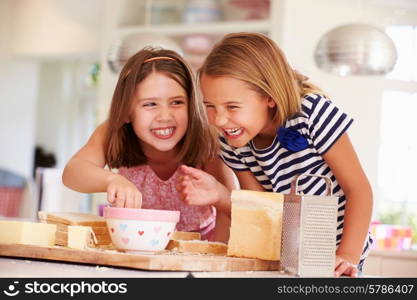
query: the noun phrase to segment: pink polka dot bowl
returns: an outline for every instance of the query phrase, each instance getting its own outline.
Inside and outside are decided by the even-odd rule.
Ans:
[[[110,207],[105,207],[103,213],[113,245],[119,250],[126,251],[160,251],[165,249],[169,241],[171,234],[174,232],[180,216],[180,211],[145,209],[122,208]]]

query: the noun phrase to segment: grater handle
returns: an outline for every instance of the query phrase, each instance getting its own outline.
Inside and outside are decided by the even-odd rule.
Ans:
[[[333,186],[333,184],[331,180],[328,176],[311,174],[305,173],[306,174],[301,174],[297,175],[291,185],[291,194],[297,194],[298,186],[298,182],[301,177],[306,177],[304,176],[311,177],[316,177],[323,178],[326,182],[326,186],[327,186],[326,190],[327,192],[327,196],[332,196]]]

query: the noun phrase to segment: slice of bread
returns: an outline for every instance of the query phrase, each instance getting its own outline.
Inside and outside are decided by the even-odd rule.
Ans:
[[[166,248],[167,250],[171,250],[175,252],[188,252],[192,253],[211,254],[220,254],[225,255],[227,252],[227,244],[219,242],[213,242],[197,240],[170,240]]]
[[[174,231],[170,237],[170,240],[201,240],[201,234],[197,232],[191,232],[175,231],[175,233]]]
[[[106,245],[111,244],[111,238],[108,231],[106,221],[104,217],[92,214],[73,212],[54,212],[38,211],[38,217],[41,223],[55,224],[58,228],[56,235],[56,245],[67,246],[68,244],[68,226],[89,226],[92,230],[94,234],[97,242],[93,245]]]
[[[231,197],[232,203],[230,236],[228,244],[228,248],[227,255],[239,257],[256,258],[267,260],[280,260],[281,252],[282,219],[284,195],[279,193],[267,192],[260,192],[245,190],[233,190]]]
[[[92,214],[73,212],[54,212],[38,211],[38,218],[43,221],[46,221],[46,223],[62,224],[71,225],[79,225],[95,227],[106,227],[106,222],[104,217]]]

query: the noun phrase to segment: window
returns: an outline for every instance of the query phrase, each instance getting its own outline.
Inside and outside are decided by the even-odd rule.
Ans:
[[[388,26],[386,31],[393,41],[397,50],[398,57],[397,62],[392,72],[387,75],[388,80],[389,79],[407,81],[417,81],[417,26]]]
[[[385,31],[392,38],[397,49],[398,59],[393,71],[386,75],[388,89],[383,90],[381,107],[380,148],[378,158],[378,196],[376,206],[376,213],[379,222],[390,224],[406,225],[413,227],[413,243],[417,245],[417,193],[414,188],[417,183],[417,124],[415,116],[417,111],[417,26],[388,26]]]
[[[389,90],[384,92],[382,99],[381,128],[381,143],[379,157],[379,166],[378,183],[380,187],[380,200],[382,204],[379,209],[386,211],[386,212],[396,210],[403,212],[413,212],[417,213],[417,194],[415,190],[417,175],[417,124],[415,120],[415,116],[417,111],[417,93],[411,93]],[[407,221],[405,213],[401,218],[402,224]]]

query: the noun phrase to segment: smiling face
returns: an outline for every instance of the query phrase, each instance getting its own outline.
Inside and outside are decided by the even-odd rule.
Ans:
[[[164,74],[159,72],[154,72],[137,85],[134,101],[133,99],[130,115],[130,119],[133,128],[140,141],[144,153],[147,157],[156,155],[160,152],[177,151],[177,145],[185,135],[187,129],[188,119],[188,99],[185,91],[178,82]]]
[[[243,81],[230,77],[223,77],[203,75],[201,78],[201,87],[207,111],[209,122],[217,127],[228,141],[229,144],[235,147],[241,147],[247,144],[250,140],[264,136],[271,137],[275,136],[275,127],[272,123],[271,118],[271,109],[276,105],[274,101],[261,95],[253,90]]]

